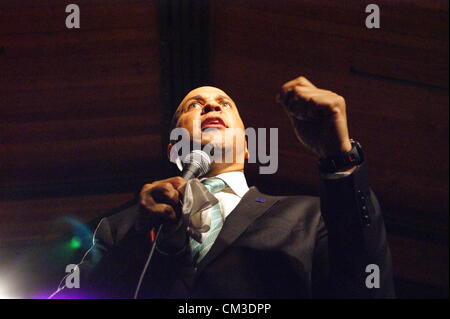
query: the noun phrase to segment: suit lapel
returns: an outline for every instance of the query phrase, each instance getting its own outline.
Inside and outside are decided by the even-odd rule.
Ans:
[[[278,201],[278,199],[260,193],[256,187],[251,187],[236,207],[226,219],[219,235],[212,246],[210,250],[198,265],[198,273],[202,270],[213,260],[239,237],[248,227],[251,223],[264,213]]]

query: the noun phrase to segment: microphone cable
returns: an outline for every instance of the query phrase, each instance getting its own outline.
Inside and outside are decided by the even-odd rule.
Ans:
[[[138,299],[139,292],[141,288],[142,283],[149,266],[155,251],[157,242],[161,231],[163,226],[162,223],[158,228],[153,240],[153,244],[150,251],[145,264],[141,273],[136,289],[134,294],[133,299]],[[154,226],[150,232],[150,234],[154,234],[155,232],[155,228]]]
[[[184,163],[181,177],[188,180],[202,176],[206,174],[210,171],[211,167],[211,159],[209,155],[205,152],[201,150],[192,150],[183,160]],[[158,228],[154,239],[153,244],[142,271],[133,298],[137,299],[144,278],[150,264],[152,258],[154,254],[159,236],[163,226],[162,223]],[[154,226],[150,232],[152,237],[155,232],[155,228]]]

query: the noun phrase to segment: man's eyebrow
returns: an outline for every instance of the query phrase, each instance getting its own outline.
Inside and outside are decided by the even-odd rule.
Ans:
[[[191,100],[204,100],[204,99],[201,95],[198,95],[194,96],[190,98],[188,100],[187,99],[185,103]]]
[[[217,94],[216,99],[218,98],[231,100],[231,98],[225,95],[218,95]]]
[[[192,97],[187,100],[186,100],[185,104],[186,103],[191,100],[202,100],[203,102],[204,98],[204,97],[200,95],[197,95]],[[225,95],[218,95],[214,98],[217,99],[226,99],[231,100],[231,98]]]

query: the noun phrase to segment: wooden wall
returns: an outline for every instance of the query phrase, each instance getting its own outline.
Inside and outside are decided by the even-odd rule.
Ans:
[[[65,25],[67,3],[59,0],[25,1],[6,1],[0,2],[0,187],[5,195],[13,189],[15,197],[34,189],[56,185],[54,189],[76,183],[103,180],[113,180],[154,175],[162,161],[161,146],[163,109],[160,104],[159,74],[159,37],[155,2],[142,0],[121,0],[77,1],[81,12],[81,29],[67,29]],[[56,218],[69,212],[86,222],[107,209],[119,205],[127,195],[117,197],[108,195],[103,198],[87,198],[65,201],[61,199],[29,198],[24,194],[25,201],[7,200],[1,202],[0,239],[11,241],[36,236],[41,237],[55,234],[57,229],[44,226]],[[31,218],[35,222],[21,227],[20,223]],[[83,186],[78,186],[78,193],[83,193]],[[104,205],[92,205],[99,201]],[[66,197],[74,196],[69,192]]]
[[[387,221],[396,277],[411,283],[439,288],[448,294],[448,3],[444,0],[422,1],[381,0],[377,2],[381,9],[381,29],[365,29],[364,1],[262,0],[209,0],[209,40],[188,34],[177,17],[189,22],[201,15],[201,10],[191,14],[189,6],[165,7],[165,14],[172,13],[170,27],[160,31],[158,1],[138,0],[77,0],[81,13],[81,28],[69,30],[65,28],[65,3],[59,0],[2,0],[0,7],[0,268],[5,262],[8,248],[36,247],[70,230],[70,225],[61,223],[60,217],[70,216],[85,223],[131,199],[142,183],[160,176],[164,171],[163,135],[166,131],[168,88],[181,92],[192,84],[186,82],[197,70],[179,64],[192,63],[179,50],[190,46],[198,65],[205,65],[204,52],[208,50],[211,84],[221,87],[236,100],[247,127],[279,127],[280,160],[278,172],[273,176],[258,176],[256,165],[248,165],[248,179],[268,192],[293,194],[306,193],[317,194],[318,184],[315,158],[303,150],[295,138],[286,116],[273,99],[281,84],[299,75],[305,75],[319,86],[338,92],[347,99],[351,135],[362,143],[368,158],[372,185],[380,199]],[[185,42],[171,43],[178,38],[188,38]]]
[[[318,86],[338,92],[347,99],[350,135],[361,142],[367,155],[372,187],[378,195],[388,221],[396,275],[434,284],[448,285],[448,249],[446,240],[448,229],[448,1],[376,1],[381,10],[381,29],[369,29],[365,28],[365,7],[367,3],[363,1],[224,0],[211,2],[211,40],[212,46],[211,69],[214,84],[222,88],[234,98],[248,127],[279,127],[280,160],[278,173],[269,177],[257,175],[256,167],[251,167],[253,183],[266,185],[267,190],[288,193],[308,192],[318,194],[318,176],[315,168],[316,158],[307,153],[296,140],[289,122],[282,109],[275,102],[275,95],[282,84],[302,74]],[[442,234],[438,243],[430,241],[435,233]]]
[[[0,186],[13,186],[17,184],[79,181],[141,174],[144,168],[148,168],[151,161],[158,161],[162,158],[160,152],[148,152],[149,146],[160,144],[162,110],[159,104],[159,47],[155,5],[152,1],[136,0],[110,1],[77,1],[81,12],[81,29],[67,29],[65,25],[65,3],[59,0],[31,1],[7,1],[0,3],[0,95],[1,145]]]

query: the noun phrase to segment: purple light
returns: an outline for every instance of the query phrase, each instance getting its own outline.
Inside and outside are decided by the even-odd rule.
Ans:
[[[51,299],[100,299],[90,295],[89,295],[83,292],[83,293],[77,289],[64,289],[64,290],[57,294],[52,297]],[[50,292],[46,291],[47,292],[40,292],[33,295],[30,299],[48,299],[51,294],[55,292],[54,291]]]

